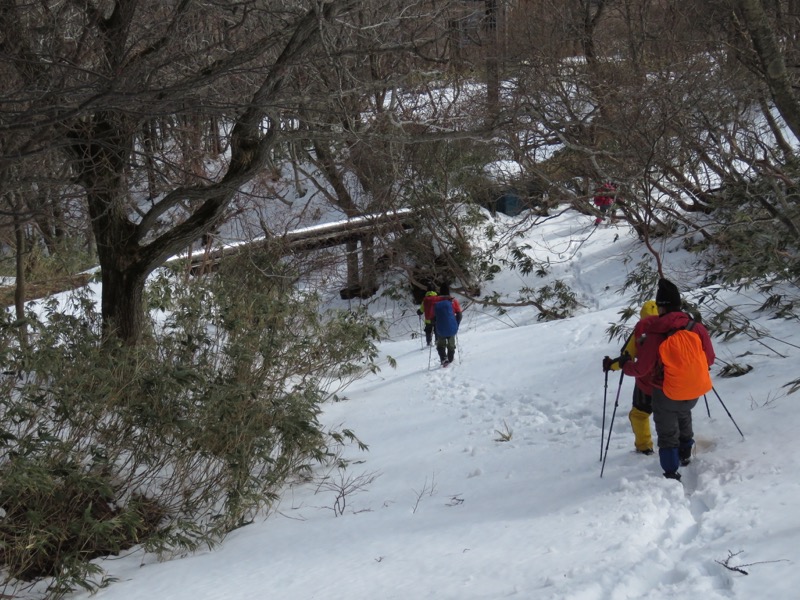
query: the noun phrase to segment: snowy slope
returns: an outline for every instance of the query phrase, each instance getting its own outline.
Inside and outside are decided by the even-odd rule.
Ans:
[[[698,450],[681,483],[662,478],[657,457],[636,455],[627,418],[633,381],[612,374],[605,390],[601,359],[617,353],[619,342],[608,343],[605,330],[633,300],[615,293],[644,251],[634,236],[624,227],[591,228],[589,218],[568,212],[532,231],[526,241],[553,260],[553,274],[572,286],[583,306],[574,318],[540,324],[533,309],[515,309],[502,317],[472,305],[465,312],[456,364],[448,369],[429,369],[429,351],[408,334],[419,326],[413,306],[394,308],[397,336],[381,346],[387,358],[383,371],[350,387],[347,401],[327,406],[323,420],[332,427],[348,426],[371,448],[366,453],[349,446],[343,454],[354,462],[346,472],[319,470],[317,482],[288,488],[279,507],[268,518],[233,532],[220,548],[162,563],[138,551],[101,564],[118,581],[94,596],[100,600],[173,599],[390,600],[455,599],[619,600],[632,598],[787,599],[799,597],[800,579],[796,566],[800,537],[800,466],[794,446],[800,415],[795,405],[800,395],[786,395],[785,383],[797,377],[800,323],[757,318],[774,337],[767,347],[747,339],[714,343],[722,361],[745,361],[755,369],[735,379],[715,378],[715,387],[732,417],[713,393],[693,411]],[[666,271],[683,288],[688,255],[666,252]],[[619,396],[604,475],[600,477],[602,440],[607,434],[618,391]],[[537,279],[513,273],[495,283],[499,286],[538,285]],[[755,298],[728,296],[754,317]],[[397,360],[397,369],[389,367],[388,355]],[[602,429],[605,396],[606,432]]]

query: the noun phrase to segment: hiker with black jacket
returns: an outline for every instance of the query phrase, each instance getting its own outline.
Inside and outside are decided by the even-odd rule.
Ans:
[[[638,378],[648,376],[653,382],[652,405],[660,462],[665,477],[680,480],[679,467],[689,465],[694,439],[691,410],[697,403],[699,397],[712,389],[709,370],[716,358],[709,334],[703,325],[694,321],[691,316],[681,310],[681,299],[677,286],[662,277],[659,281],[656,297],[659,315],[644,319],[636,359],[632,360],[625,354],[619,359],[624,375]]]

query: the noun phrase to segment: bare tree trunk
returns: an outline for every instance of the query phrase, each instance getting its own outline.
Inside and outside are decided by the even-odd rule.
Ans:
[[[495,123],[499,114],[500,98],[499,50],[497,21],[498,17],[498,9],[497,0],[485,0],[485,30],[487,35],[486,48],[487,94],[487,120],[490,126]]]
[[[216,115],[212,115],[207,119],[208,131],[208,149],[212,156],[217,156],[223,153],[223,146],[221,138],[221,133],[219,129],[219,120]]]
[[[307,190],[301,181],[300,177],[299,158],[298,160],[297,144],[302,142],[289,142],[289,148],[291,159],[291,163],[294,179],[295,188],[299,196],[304,196]]]
[[[764,77],[776,106],[781,115],[795,136],[800,138],[800,105],[795,97],[791,79],[787,70],[786,65],[774,32],[770,25],[761,0],[735,0],[737,7],[741,14],[750,35],[753,45],[762,67]]]
[[[371,235],[367,235],[361,238],[362,256],[362,280],[361,282],[362,294],[373,294],[377,287],[377,279],[375,259],[374,239]]]
[[[182,163],[185,170],[185,185],[193,185],[202,182],[206,177],[205,169],[202,158],[205,154],[205,140],[203,135],[204,123],[202,116],[195,110],[185,115],[180,124],[180,135],[183,157]]]
[[[158,195],[157,184],[157,179],[155,163],[155,154],[154,141],[156,137],[155,127],[156,129],[155,120],[151,119],[145,122],[142,127],[142,141],[145,167],[148,185],[148,193],[150,198],[154,198]]]
[[[360,284],[359,268],[358,241],[351,241],[346,244],[346,265],[347,269],[346,282],[346,286],[348,290],[357,290]]]
[[[763,95],[759,95],[758,100],[761,111],[765,119],[768,124],[777,144],[784,156],[784,160],[788,160],[794,154],[794,150],[786,139],[780,124],[778,123],[769,106],[767,100]]]
[[[20,208],[15,201],[12,200],[12,205],[14,209],[14,229],[16,246],[15,261],[15,276],[16,274],[14,301],[16,318],[21,321],[25,317],[24,307],[26,296],[26,277],[25,270],[26,238],[24,230],[25,225],[20,214]]]
[[[138,341],[143,334],[144,316],[144,309],[143,296],[147,274],[142,269],[127,268],[123,269],[106,267],[102,271],[102,316],[105,327],[106,335],[112,334],[121,339],[131,341]]]

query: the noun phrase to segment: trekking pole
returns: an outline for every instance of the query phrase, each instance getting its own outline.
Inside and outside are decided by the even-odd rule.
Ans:
[[[604,374],[604,388],[602,422],[601,433],[600,452],[600,456],[599,460],[602,461],[603,456],[604,438],[605,427],[606,411],[607,400],[608,380],[608,371],[605,371]]]
[[[603,458],[600,476],[602,478],[606,461],[612,432],[613,428],[613,424],[618,404],[624,374],[620,369],[620,378],[618,390],[616,396],[615,403],[613,408],[612,415],[609,428],[609,433],[606,442],[605,453]]]
[[[711,418],[709,406],[707,398],[707,394],[704,394],[704,399],[708,417]]]
[[[599,460],[603,460],[603,450],[604,436],[606,413],[606,403],[608,384],[608,371],[605,371],[604,395],[603,410],[603,414],[601,435],[600,456]],[[623,344],[620,352],[620,356],[625,353],[625,350],[630,342],[634,334],[631,332],[626,339],[624,344]],[[623,374],[620,366],[620,389],[621,387]],[[617,396],[619,396],[619,390]]]
[[[745,437],[738,425],[736,423],[731,414],[728,410],[722,399],[714,387],[712,387],[712,390],[717,397],[727,414],[744,440],[744,436]]]

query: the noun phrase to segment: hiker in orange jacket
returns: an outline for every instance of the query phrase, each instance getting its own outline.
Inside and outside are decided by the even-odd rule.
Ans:
[[[635,448],[637,452],[646,455],[653,455],[653,444],[650,423],[650,416],[652,412],[652,382],[649,374],[635,379],[632,401],[632,407],[629,413],[629,419],[635,439]],[[645,317],[658,316],[658,309],[655,300],[649,300],[642,305],[640,312],[640,319],[637,323],[622,350],[621,354],[625,354],[634,359],[637,354],[637,340],[642,336]],[[616,371],[620,369],[619,358],[615,359],[606,356],[603,360],[604,373],[610,370]]]
[[[708,371],[716,358],[708,332],[702,324],[694,322],[688,314],[681,311],[681,299],[677,286],[665,279],[660,279],[656,296],[659,316],[645,318],[642,323],[642,337],[634,361],[625,355],[620,357],[621,368],[626,375],[638,378],[647,376],[651,377],[653,389],[652,400],[654,423],[656,429],[660,463],[667,478],[680,480],[679,467],[690,464],[694,438],[691,411],[697,403],[699,396],[711,389]],[[678,335],[682,330],[687,336],[679,336],[681,346],[679,351],[685,353],[686,358],[705,359],[702,374],[690,373],[687,366],[684,372],[666,377],[667,367],[672,368],[660,348],[667,339]],[[694,381],[704,377],[706,381]]]

